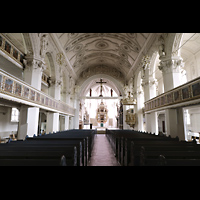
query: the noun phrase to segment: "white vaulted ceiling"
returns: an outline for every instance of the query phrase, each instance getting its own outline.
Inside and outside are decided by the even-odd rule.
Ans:
[[[184,62],[186,62],[191,56],[195,56],[200,50],[200,33],[184,33],[183,35],[181,47],[181,57],[182,57]]]
[[[57,37],[62,47],[71,66],[70,66],[76,74],[78,78],[81,73],[89,68],[91,68],[99,66],[115,69],[118,71],[125,77],[130,73],[133,67],[139,56],[143,56],[143,52],[145,49],[146,43],[149,38],[153,34],[147,33],[56,33],[56,37]]]

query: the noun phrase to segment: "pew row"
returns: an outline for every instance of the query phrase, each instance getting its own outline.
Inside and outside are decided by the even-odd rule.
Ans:
[[[191,142],[179,141],[178,138],[174,138],[163,136],[161,136],[149,133],[132,130],[110,130],[106,129],[106,135],[112,147],[119,162],[123,166],[151,166],[160,165],[158,166],[167,165],[171,166],[184,165],[196,165],[200,164],[199,159],[200,161],[200,145],[197,145],[195,141]]]
[[[8,143],[4,143],[0,144],[0,166],[87,166],[88,159],[90,158],[92,149],[94,144],[95,130],[69,130],[67,131],[62,131],[55,133],[51,133],[47,135],[40,136],[28,137],[23,141],[9,141]]]

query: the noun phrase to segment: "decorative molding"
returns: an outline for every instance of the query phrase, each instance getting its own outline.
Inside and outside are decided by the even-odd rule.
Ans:
[[[169,73],[173,72],[174,73],[178,73],[180,72],[180,68],[183,64],[182,58],[179,57],[177,58],[165,60],[161,60],[159,65],[158,68],[164,73]]]
[[[21,101],[25,102],[25,104],[32,106],[32,102],[33,103],[39,107],[41,106],[46,108],[43,109],[50,110],[54,110],[57,112],[63,113],[69,115],[75,115],[75,109],[67,104],[61,101],[56,100],[50,96],[32,87],[26,83],[5,72],[0,71],[0,95],[3,94],[5,99],[10,100],[14,97],[18,100],[15,102],[21,102]]]
[[[108,67],[104,65],[100,65],[102,66],[90,67],[88,68],[80,74],[80,77],[83,78],[89,78],[89,77],[94,75],[97,74],[106,74],[111,76],[119,80],[124,80],[124,76],[120,71],[113,67],[112,69],[112,67]]]
[[[20,66],[23,68],[23,64],[24,54],[20,51],[9,41],[4,37],[0,34],[0,51],[1,51],[10,58],[12,59],[19,64],[19,65],[15,65],[17,66],[21,65]],[[4,57],[7,59],[8,59],[5,55]]]
[[[177,105],[184,102],[187,104],[192,101],[195,100],[199,99],[200,102],[200,77],[197,78],[187,83],[175,88],[156,97],[145,102],[145,112],[157,110],[155,109],[161,109],[167,106],[172,106]]]
[[[41,36],[40,43],[40,55],[42,59],[43,57],[43,60],[47,51],[48,45],[48,34],[44,34]]]
[[[39,59],[31,57],[27,57],[27,55],[23,61],[25,68],[29,69],[30,70],[34,69],[33,70],[41,69],[43,71],[46,67],[46,66],[43,59]]]

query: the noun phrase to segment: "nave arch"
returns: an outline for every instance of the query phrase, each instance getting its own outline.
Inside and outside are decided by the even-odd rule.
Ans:
[[[81,83],[80,84],[79,82],[80,86],[79,98],[83,97],[87,94],[86,93],[90,88],[87,87],[91,84],[90,83],[95,79],[99,79],[101,78],[106,79],[111,81],[114,85],[112,85],[116,88],[112,88],[117,92],[118,89],[119,92],[117,93],[120,93],[123,97],[125,94],[124,95],[123,84],[116,79],[108,75],[104,74],[97,74],[95,75],[94,75],[88,78]]]

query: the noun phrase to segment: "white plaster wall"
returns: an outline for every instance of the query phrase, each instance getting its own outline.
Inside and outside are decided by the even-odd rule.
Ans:
[[[199,75],[200,77],[200,51],[198,52],[194,55],[193,55],[186,60],[185,63],[184,67],[186,71],[187,81],[189,81],[198,77]]]
[[[0,106],[0,137],[5,137],[9,136],[13,132],[17,132],[18,128],[18,123],[16,122],[11,122],[11,112],[12,108],[10,107],[4,107]]]

